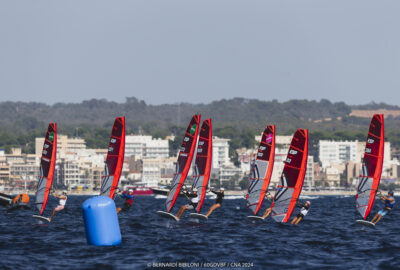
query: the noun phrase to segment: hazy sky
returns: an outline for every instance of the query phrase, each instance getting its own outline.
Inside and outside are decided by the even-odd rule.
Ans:
[[[326,98],[335,101],[344,101],[351,104],[360,104],[374,101],[400,105],[400,1],[303,0],[255,1],[251,0],[171,1],[132,0],[122,1],[87,0],[71,1],[5,0],[0,2],[0,101],[37,101],[49,103],[62,102],[79,102],[85,99],[100,98],[123,102],[127,96],[134,96],[151,104],[183,102],[209,102],[217,99],[237,97],[258,98],[263,100],[316,99]]]

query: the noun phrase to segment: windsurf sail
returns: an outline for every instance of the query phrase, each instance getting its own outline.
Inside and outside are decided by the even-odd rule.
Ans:
[[[199,139],[198,143],[193,176],[193,180],[192,189],[196,187],[198,191],[199,201],[196,210],[199,213],[203,205],[205,198],[206,194],[211,171],[212,163],[212,126],[211,119],[204,120],[200,129]]]
[[[201,115],[194,115],[191,120],[188,126],[183,140],[179,152],[179,154],[173,179],[172,178],[171,188],[169,193],[165,204],[167,212],[170,212],[174,205],[179,195],[182,186],[185,181],[190,168],[196,146],[198,135],[199,126]]]
[[[50,123],[47,130],[43,147],[40,166],[36,195],[35,204],[41,215],[42,215],[47,205],[48,199],[51,189],[53,181],[55,168],[57,147],[57,123]]]
[[[105,170],[101,185],[100,195],[107,196],[113,199],[115,195],[115,190],[118,186],[123,166],[125,149],[125,117],[117,117],[114,122],[112,130],[108,147],[108,151],[107,156],[105,163]]]
[[[384,154],[384,118],[383,114],[375,114],[372,118],[369,128],[365,150],[357,188],[356,203],[356,208],[364,219],[366,219],[370,213],[373,207],[377,190],[378,190],[381,177]]]
[[[268,188],[272,174],[274,162],[275,152],[275,125],[268,125],[264,131],[260,142],[255,162],[252,164],[250,176],[250,183],[248,188],[248,192],[246,196],[247,203],[247,207],[251,209],[256,216],[261,207],[265,198]]]
[[[289,220],[295,207],[301,192],[307,167],[308,149],[308,130],[304,129],[298,129],[293,136],[284,167],[271,207],[272,207],[272,211],[271,216],[275,221],[285,223]]]

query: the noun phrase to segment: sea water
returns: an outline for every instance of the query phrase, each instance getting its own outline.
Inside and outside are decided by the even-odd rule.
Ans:
[[[261,223],[250,221],[245,218],[252,213],[246,208],[244,199],[225,200],[221,208],[216,210],[206,222],[189,218],[190,211],[186,212],[179,223],[161,217],[156,214],[156,210],[164,210],[165,199],[157,199],[153,197],[137,197],[129,212],[123,212],[119,215],[120,225],[123,240],[121,246],[113,247],[98,247],[86,245],[81,205],[89,196],[69,196],[65,211],[58,212],[51,223],[41,222],[32,218],[33,210],[9,212],[0,207],[0,269],[82,269],[166,269],[171,268],[192,269],[354,269],[399,268],[400,264],[400,211],[397,207],[373,229],[355,224],[355,220],[361,218],[355,209],[355,201],[353,197],[307,197],[311,202],[310,212],[298,226],[278,224],[270,218]],[[46,214],[49,215],[57,201],[51,198]],[[179,198],[175,212],[179,211],[179,206],[188,202],[183,198]],[[215,200],[207,200],[202,212],[206,211]],[[381,202],[376,202],[373,214],[382,206]]]

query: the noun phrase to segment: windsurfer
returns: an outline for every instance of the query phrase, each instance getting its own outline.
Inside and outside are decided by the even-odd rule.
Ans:
[[[64,209],[67,199],[67,192],[65,191],[63,191],[61,195],[56,195],[58,194],[53,193],[53,196],[59,199],[60,199],[59,202],[58,206],[53,210],[52,214],[49,219],[51,221],[53,218],[56,212],[61,211]]]
[[[211,192],[217,195],[216,201],[214,205],[210,207],[210,208],[206,215],[207,217],[216,209],[221,207],[224,196],[224,188],[220,188],[219,192],[217,192],[212,189],[211,188]]]
[[[134,190],[130,189],[127,191],[122,192],[121,197],[125,199],[125,203],[123,204],[122,208],[117,208],[117,214],[122,211],[128,211],[131,207],[133,203],[134,200],[133,191]]]
[[[389,191],[387,196],[383,195],[379,192],[378,195],[382,195],[380,196],[380,200],[384,202],[384,208],[377,213],[371,221],[372,223],[376,224],[386,215],[391,211],[394,206],[395,202],[395,200],[393,196],[394,195],[393,191]]]
[[[306,201],[306,203],[297,202],[296,206],[301,207],[300,213],[292,220],[291,224],[297,225],[307,214],[309,210],[311,203],[310,201]]]
[[[268,207],[270,208],[267,208],[262,217],[262,219],[263,219],[267,218],[270,214],[272,210],[272,207]],[[266,197],[268,200],[272,200],[273,198],[273,196],[271,195],[268,194],[270,193],[266,193]]]
[[[191,193],[187,192],[184,192],[184,193],[191,202],[181,207],[176,216],[179,220],[181,216],[182,216],[186,209],[187,210],[192,210],[196,208],[199,201],[198,193],[197,192],[197,188],[193,188],[192,192]]]

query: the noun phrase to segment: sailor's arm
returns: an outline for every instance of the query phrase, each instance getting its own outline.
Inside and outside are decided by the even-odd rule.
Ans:
[[[296,203],[296,206],[299,207],[303,207],[306,205],[304,203],[298,200]]]

